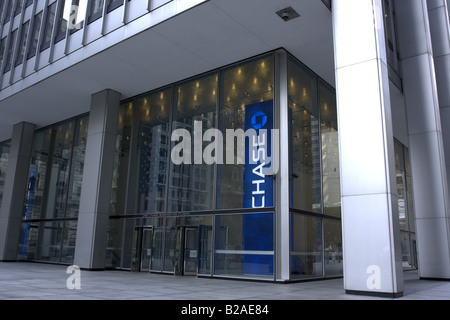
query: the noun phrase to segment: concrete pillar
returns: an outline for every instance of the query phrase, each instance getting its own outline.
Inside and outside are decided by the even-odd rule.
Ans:
[[[395,4],[397,17],[397,30],[400,56],[403,78],[408,127],[409,143],[416,221],[419,272],[420,278],[439,278],[450,279],[449,209],[447,177],[436,80],[427,4],[427,0],[397,0]]]
[[[90,269],[104,269],[107,240],[107,233],[109,218],[109,205],[111,189],[117,122],[120,100],[120,93],[110,90],[104,90],[92,96],[84,169],[77,230],[75,257],[74,263],[81,268]]]
[[[382,0],[333,0],[333,24],[339,131],[341,178],[342,219],[344,268],[344,287],[347,293],[396,297],[403,295],[403,275],[402,271],[395,168],[394,145],[391,115],[390,97],[382,6]]]
[[[289,181],[289,157],[280,157],[279,169],[276,180],[276,238],[277,238],[276,245],[276,280],[280,282],[290,280],[290,219],[289,188],[290,190]],[[289,126],[285,125],[289,123],[288,86],[288,59],[286,51],[280,50],[276,52],[276,76],[275,105],[278,110],[275,113],[275,118],[276,128],[279,129],[279,149],[280,155],[285,155],[289,154]]]
[[[32,148],[33,136],[35,128],[34,124],[22,122],[14,126],[6,175],[5,182],[2,205],[0,209],[0,261],[11,261],[16,260],[17,254],[17,247],[20,239],[21,231],[21,223],[24,213],[24,204],[25,194],[27,187],[29,166]]]
[[[428,0],[428,11],[434,61],[438,93],[441,121],[444,148],[446,163],[447,183],[450,188],[450,181],[449,177],[450,171],[450,27],[446,0]]]

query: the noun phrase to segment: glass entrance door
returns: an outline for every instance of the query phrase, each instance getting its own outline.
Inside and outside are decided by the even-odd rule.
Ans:
[[[178,227],[177,232],[177,237],[175,251],[175,275],[196,275],[198,267],[198,252],[199,248],[198,233],[198,227],[186,227]]]
[[[198,228],[186,227],[185,231],[184,248],[184,275],[196,275],[198,267],[198,251],[199,247],[198,242]]]
[[[153,240],[153,229],[151,228],[143,228],[142,235],[141,257],[140,271],[150,271],[151,265],[152,250]]]
[[[153,243],[153,226],[140,226],[136,227],[135,226],[133,251],[132,268],[133,271],[144,271],[149,272],[151,268],[152,255]]]

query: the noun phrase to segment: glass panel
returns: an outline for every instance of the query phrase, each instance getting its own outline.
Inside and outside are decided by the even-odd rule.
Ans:
[[[199,210],[208,210],[213,208],[213,196],[214,166],[203,161],[203,150],[212,142],[203,141],[202,137],[206,130],[215,127],[216,117],[217,74],[213,73],[207,76],[184,83],[175,87],[177,96],[176,105],[176,111],[173,123],[173,130],[178,129],[184,131],[188,137],[184,136],[181,141],[174,141],[171,153],[172,161],[175,156],[184,157],[187,161],[177,164],[171,161],[171,170],[169,183],[168,210],[173,212]],[[191,143],[187,143],[186,138],[191,138]],[[180,151],[180,146],[187,146]],[[196,152],[197,148],[201,151]]]
[[[342,243],[341,222],[339,221],[324,219],[324,227],[325,267],[325,277],[337,276],[341,276],[343,273],[343,260]]]
[[[38,46],[40,28],[42,20],[42,12],[41,12],[36,15],[34,20],[33,27],[31,42],[29,50],[27,57],[28,59],[36,55],[36,51]]]
[[[22,233],[21,238],[19,243],[18,254],[17,258],[20,260],[35,260],[36,256],[38,239],[39,231],[39,223],[22,223]]]
[[[74,259],[75,251],[76,240],[77,226],[77,221],[64,221],[64,230],[62,242],[62,249],[61,258],[60,262],[73,263]]]
[[[5,38],[1,39],[0,44],[0,68],[3,62],[4,56],[5,58],[5,53],[7,37],[3,37]]]
[[[10,40],[8,50],[6,53],[6,57],[5,64],[4,72],[7,72],[11,70],[12,63],[13,59],[14,50],[18,32],[18,29],[17,29],[13,31],[10,36]]]
[[[319,101],[321,121],[321,135],[322,157],[322,185],[323,207],[323,213],[332,216],[340,217],[341,213],[340,181],[339,152],[337,119],[336,98],[334,91],[319,82]]]
[[[65,218],[67,195],[68,193],[70,162],[71,164],[74,129],[76,122],[72,121],[70,122],[64,123],[56,127],[54,133],[54,142],[50,168],[48,168],[46,182],[48,184],[45,192],[47,201],[45,209],[46,210],[44,218]]]
[[[268,136],[267,143],[270,143],[270,129],[273,129],[273,97],[274,69],[273,56],[269,55],[224,70],[221,77],[222,97],[220,107],[219,129],[225,134],[226,130],[241,130],[245,132],[250,129],[260,130],[259,128],[268,130]],[[224,137],[224,151],[226,157],[230,157],[229,152],[233,152],[232,158],[234,162],[226,161],[224,165],[218,165],[217,184],[217,209],[236,208],[267,207],[273,206],[273,178],[268,176],[259,178],[265,182],[257,186],[264,189],[264,204],[262,198],[251,198],[256,184],[252,184],[252,169],[257,166],[250,165],[248,161],[243,164],[238,163],[238,154],[237,143],[233,143],[234,147],[226,147],[227,141]],[[247,149],[243,151],[248,155]]]
[[[298,209],[320,213],[321,211],[321,185],[320,162],[321,158],[320,153],[319,130],[320,122],[319,124],[317,105],[317,82],[315,78],[295,62],[289,60],[288,69],[288,84],[290,127],[291,136],[290,143],[290,150],[291,172],[290,176],[291,190],[291,207]]]
[[[410,160],[409,152],[408,148],[404,147],[403,149],[404,153],[405,167],[406,189],[407,205],[408,210],[407,215],[408,217],[407,222],[408,220],[407,230],[412,231],[410,232],[415,232],[415,216],[413,196],[412,182]]]
[[[25,204],[24,220],[36,219],[34,220],[52,219],[52,221],[42,221],[35,224],[23,222],[22,236],[19,247],[18,259],[33,259],[47,261],[72,263],[74,258],[77,225],[77,221],[61,220],[68,218],[76,218],[78,214],[84,163],[84,158],[88,121],[88,116],[65,122],[35,133],[28,180],[28,187]]]
[[[15,66],[20,65],[23,61],[24,56],[26,48],[26,43],[29,30],[30,21],[27,21],[27,22],[23,24],[23,26],[20,39],[20,45],[18,54],[15,62]]]
[[[40,219],[42,212],[46,193],[44,192],[45,188],[50,149],[52,129],[36,132],[34,141],[29,173],[29,177],[27,194],[25,206],[25,215],[24,219]]]
[[[106,256],[105,267],[112,268],[121,268],[122,239],[123,235],[123,224],[128,220],[122,219],[109,219],[108,230]]]
[[[118,215],[125,214],[125,201],[129,159],[131,134],[133,118],[133,104],[131,103],[121,104],[119,111],[115,150],[114,156],[113,177],[111,190],[110,209],[110,215]]]
[[[46,19],[44,28],[43,33],[44,31],[43,41],[40,50],[42,51],[48,48],[50,45],[52,34],[54,23],[56,11],[56,6],[57,2],[55,2],[48,7]]]
[[[37,260],[53,262],[59,262],[60,258],[61,251],[62,231],[63,231],[62,226],[63,222],[59,221],[50,221],[48,222],[41,222],[40,225],[39,241],[38,242]]]
[[[79,208],[83,175],[86,145],[89,121],[89,116],[86,116],[77,120],[76,136],[75,136],[71,162],[69,186],[69,189],[67,197],[66,218],[74,218],[78,217]]]
[[[166,220],[165,248],[164,271],[173,272],[183,272],[183,267],[189,267],[196,266],[199,274],[203,274],[210,275],[212,264],[212,218],[209,214],[204,216],[168,217]],[[194,231],[195,241],[192,243],[192,237],[189,237],[189,231],[186,240],[186,229]]]
[[[140,111],[139,134],[139,142],[138,146],[139,160],[139,182],[138,205],[138,213],[150,213],[161,212],[165,210],[167,168],[169,152],[169,143],[170,139],[169,126],[169,112],[171,104],[171,89],[159,91],[137,100],[137,105]]]
[[[401,240],[402,256],[403,268],[408,269],[413,268],[417,268],[418,265],[417,260],[417,252],[415,234],[413,233],[401,232]]]
[[[99,18],[102,16],[103,10],[104,0],[93,0],[90,2],[89,15],[88,22],[90,23]]]
[[[274,245],[273,242],[273,213],[264,213],[262,214],[226,215],[216,217],[215,252],[215,275],[225,275],[249,277],[255,277],[272,278],[273,274]]]
[[[291,214],[291,278],[296,279],[316,277],[319,277],[323,275],[323,256],[322,252],[323,248],[322,241],[322,224],[320,218]]]
[[[9,156],[10,150],[10,141],[0,143],[0,208],[1,208],[4,190],[4,187],[6,175]]]

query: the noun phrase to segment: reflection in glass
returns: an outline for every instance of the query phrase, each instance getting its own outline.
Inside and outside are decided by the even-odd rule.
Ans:
[[[10,148],[10,141],[8,141],[0,143],[0,208],[1,208],[4,190],[6,174],[7,167],[8,163]]]
[[[251,214],[217,215],[216,220],[215,247],[215,275],[232,275],[237,276],[270,278],[273,277],[273,261],[274,257],[273,230],[273,213],[265,213],[263,214]]]
[[[74,129],[74,121],[69,121],[71,122],[64,123],[56,127],[53,136],[54,142],[52,143],[53,147],[50,160],[50,169],[48,167],[46,195],[46,209],[43,218],[51,219],[52,218],[64,218],[65,215],[66,203],[68,188],[70,163],[72,154],[72,149]]]
[[[167,164],[168,164],[170,136],[169,127],[169,114],[171,103],[171,89],[160,91],[141,98],[137,100],[137,105],[140,111],[139,134],[139,143],[138,147],[139,157],[139,177],[138,210],[139,213],[152,213],[165,211],[166,188]]]
[[[18,259],[73,263],[76,234],[76,228],[81,190],[88,123],[88,115],[58,124],[35,133],[28,176],[28,181],[26,197],[24,205],[23,224],[19,246]]]
[[[209,275],[211,274],[212,260],[212,216],[206,215],[204,216],[168,217],[166,218],[164,264],[164,271],[180,274],[195,273]]]
[[[342,243],[341,226],[341,222],[337,220],[324,219],[324,245],[325,275],[326,277],[339,276],[343,275],[343,260]]]
[[[273,100],[274,69],[273,56],[270,55],[228,68],[221,73],[221,78],[223,90],[220,106],[219,128],[223,133],[228,129],[236,130],[241,129],[244,131],[251,128],[246,128],[246,106],[252,105],[256,103]],[[245,165],[241,164],[237,164],[237,145],[235,142],[234,147],[234,164],[227,163],[223,165],[218,165],[217,189],[217,208],[221,209],[234,208],[244,208],[244,185]],[[226,150],[226,139],[224,139],[224,150]],[[273,195],[265,195],[273,198]]]
[[[183,83],[175,87],[177,99],[172,131],[176,129],[184,129],[188,131],[193,138],[191,138],[191,164],[182,163],[178,165],[171,162],[171,168],[169,180],[168,211],[176,212],[179,211],[189,211],[208,210],[213,208],[213,197],[214,165],[206,164],[203,160],[203,151],[199,160],[201,164],[196,164],[195,155],[195,148],[201,147],[201,151],[212,142],[210,141],[203,141],[202,137],[206,130],[215,127],[216,113],[217,74],[212,72],[212,74]],[[197,124],[199,133],[198,141],[194,135],[194,125]],[[174,141],[173,146],[182,142]]]
[[[89,116],[85,116],[77,120],[77,127],[75,133],[74,143],[72,153],[69,184],[65,217],[68,218],[74,218],[78,217],[79,207],[80,200],[84,165],[85,154],[89,121]]]
[[[321,191],[320,158],[319,123],[317,103],[317,83],[316,78],[296,63],[289,59],[288,68],[288,84],[290,127],[290,135],[291,171],[290,175],[291,191],[291,207],[312,212],[321,212]]]
[[[130,145],[133,116],[133,104],[131,103],[125,103],[120,106],[119,111],[116,135],[113,169],[113,174],[111,190],[110,207],[109,211],[110,215],[118,215],[125,214],[125,205],[126,187],[128,172],[128,166],[130,154]]]
[[[311,277],[319,277],[323,275],[322,232],[322,221],[320,218],[295,214],[291,214],[291,278],[295,279]]]
[[[339,156],[337,117],[336,98],[333,90],[320,82],[319,85],[319,98],[321,130],[322,165],[322,185],[323,207],[323,214],[340,217],[341,206],[340,191],[340,179]]]
[[[415,238],[415,233],[414,212],[412,192],[411,171],[409,160],[409,151],[400,141],[394,140],[396,171],[396,183],[397,187],[398,209],[399,219],[401,234],[401,243],[403,263],[403,268],[417,268],[417,258]]]

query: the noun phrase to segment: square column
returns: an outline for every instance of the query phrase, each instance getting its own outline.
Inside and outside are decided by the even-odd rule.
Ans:
[[[341,176],[342,223],[344,266],[344,287],[347,293],[395,297],[403,295],[403,277],[401,259],[400,234],[395,177],[395,159],[388,73],[385,43],[382,0],[333,0],[333,24],[336,74]]]
[[[408,127],[410,159],[411,165],[415,209],[419,272],[420,278],[435,278],[450,279],[449,203],[447,177],[440,112],[445,115],[446,111],[439,108],[439,101],[430,29],[430,25],[434,26],[435,20],[430,24],[426,0],[397,0],[395,4],[397,9],[397,29],[401,64],[402,68]],[[445,48],[439,48],[437,38],[435,48],[440,50]]]
[[[84,169],[77,230],[75,257],[74,263],[81,268],[90,269],[104,269],[107,240],[107,233],[109,218],[109,206],[113,171],[117,121],[120,102],[120,93],[108,89],[92,95],[88,134],[87,139]]]
[[[24,213],[24,202],[28,179],[28,175],[35,125],[24,122],[14,125],[7,170],[5,178],[5,185],[2,204],[0,211],[0,261],[14,261],[17,257],[17,247],[20,239],[21,227],[21,223]]]

